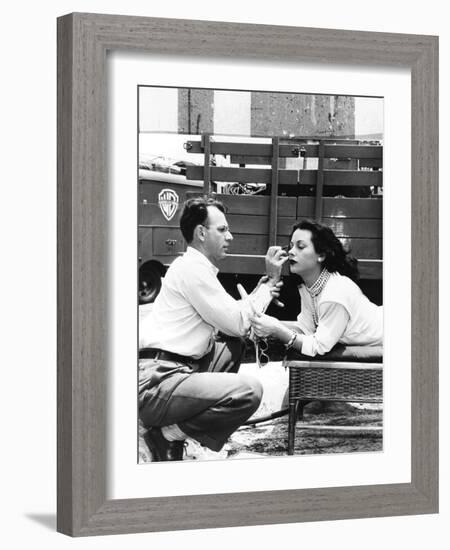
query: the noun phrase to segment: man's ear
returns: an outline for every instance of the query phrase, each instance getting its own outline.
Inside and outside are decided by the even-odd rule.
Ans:
[[[202,242],[205,240],[205,227],[202,225],[200,224],[196,226],[194,230],[194,237],[195,237]]]

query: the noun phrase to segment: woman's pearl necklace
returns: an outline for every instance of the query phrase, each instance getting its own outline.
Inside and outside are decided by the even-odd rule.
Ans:
[[[324,268],[315,282],[309,287],[305,285],[306,289],[310,295],[312,299],[313,309],[313,320],[316,328],[318,325],[319,318],[318,311],[317,298],[322,291],[328,281],[330,277],[330,274],[326,268]]]

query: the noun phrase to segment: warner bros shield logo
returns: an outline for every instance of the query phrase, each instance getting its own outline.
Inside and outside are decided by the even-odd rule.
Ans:
[[[178,208],[179,202],[179,198],[175,191],[168,189],[164,189],[159,192],[158,198],[158,203],[161,210],[166,220],[170,221],[174,216]]]

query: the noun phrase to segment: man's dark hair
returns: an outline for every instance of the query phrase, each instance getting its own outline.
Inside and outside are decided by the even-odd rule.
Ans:
[[[221,202],[212,198],[200,197],[195,197],[197,198],[188,199],[184,204],[180,219],[180,228],[184,238],[188,244],[192,242],[194,230],[197,225],[206,223],[208,215],[207,206],[214,206],[222,212],[225,213],[225,207]]]

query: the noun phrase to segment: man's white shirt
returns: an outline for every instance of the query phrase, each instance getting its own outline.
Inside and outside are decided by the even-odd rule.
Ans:
[[[264,311],[272,299],[268,285],[263,284],[254,292],[241,300],[236,300],[227,293],[217,278],[218,270],[203,254],[192,247],[188,247],[186,252],[174,261],[163,278],[161,291],[154,303],[151,311],[139,324],[139,348],[157,348],[198,359],[208,352],[212,345],[214,333],[220,331],[231,336],[242,337],[248,334],[250,327],[250,320],[254,313]]]

